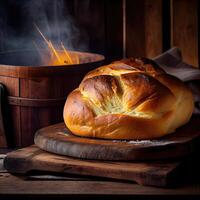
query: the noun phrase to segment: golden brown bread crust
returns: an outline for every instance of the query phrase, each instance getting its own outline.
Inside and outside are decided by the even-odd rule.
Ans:
[[[80,136],[113,139],[150,139],[160,137],[170,133],[180,126],[188,122],[192,114],[194,106],[193,96],[190,90],[186,87],[182,81],[166,73],[151,60],[144,58],[137,59],[132,58],[115,62],[109,65],[100,67],[88,73],[83,80],[77,89],[71,92],[67,99],[64,109],[64,120],[68,128],[75,134]]]

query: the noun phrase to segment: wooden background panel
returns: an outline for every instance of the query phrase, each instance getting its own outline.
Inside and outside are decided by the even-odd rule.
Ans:
[[[145,46],[144,19],[144,0],[136,0],[134,1],[130,0],[126,0],[126,57],[134,56],[138,56],[145,55]]]
[[[126,46],[127,57],[132,56],[142,56],[153,57],[159,54],[164,50],[166,50],[172,46],[176,46],[180,47],[183,53],[183,57],[185,61],[193,65],[198,66],[199,62],[198,57],[199,52],[198,47],[199,42],[198,35],[198,12],[199,6],[198,0],[100,0],[65,0],[66,12],[72,17],[72,21],[79,31],[79,36],[74,45],[78,47],[82,46],[84,50],[100,53],[105,55],[108,61],[121,58],[123,54],[123,46]],[[1,50],[3,49],[7,22],[16,31],[20,33],[23,32],[23,21],[20,15],[23,9],[23,2],[15,4],[10,0],[6,3],[1,3],[0,11],[4,11],[6,11],[8,15],[2,15],[6,12],[1,12],[1,26],[5,31],[1,33],[0,44]],[[126,20],[125,24],[126,31],[125,33],[126,41],[123,45],[123,5],[126,4]],[[12,14],[12,10],[16,11],[16,16]],[[171,29],[171,35],[167,34]],[[171,6],[171,10],[167,7]]]
[[[163,52],[166,51],[171,48],[171,13],[169,12],[171,12],[170,8],[171,10],[171,5],[170,0],[162,0],[162,42],[163,48],[162,50]]]
[[[162,20],[162,0],[145,0],[144,10],[145,18],[145,56],[152,58],[162,53],[163,46],[162,39],[163,41],[162,32],[162,25],[163,27]]]
[[[171,0],[171,46],[176,46],[180,48],[181,49],[184,61],[197,67],[199,66],[198,49],[198,18],[198,0]]]
[[[162,0],[138,0],[134,1],[130,0],[126,0],[126,47],[127,57],[134,56],[144,56],[152,58],[156,56],[161,53],[163,48],[162,35]]]

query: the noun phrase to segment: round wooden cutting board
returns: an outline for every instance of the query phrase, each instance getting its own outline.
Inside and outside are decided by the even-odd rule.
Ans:
[[[196,147],[199,143],[200,139],[200,127],[199,125],[200,119],[194,117],[189,123],[182,127],[176,130],[176,132],[164,137],[158,139],[150,140],[142,140],[138,141],[132,140],[128,141],[124,140],[113,140],[95,139],[79,137],[72,134],[66,127],[64,123],[58,124],[41,129],[36,133],[35,138],[35,144],[40,148],[49,152],[84,159],[109,160],[117,161],[122,160],[126,161],[133,160],[143,160],[162,159],[180,157],[188,155],[193,152]]]

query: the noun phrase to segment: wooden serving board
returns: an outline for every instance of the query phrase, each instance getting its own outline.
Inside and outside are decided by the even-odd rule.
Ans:
[[[84,159],[107,160],[117,161],[122,160],[126,161],[131,160],[155,160],[178,157],[182,157],[191,154],[199,144],[200,136],[200,118],[193,117],[189,123],[184,126],[180,128],[174,133],[159,139],[149,140],[134,141],[112,140],[95,139],[80,137],[73,135],[66,127],[64,123],[58,124],[41,129],[36,133],[35,138],[35,144],[42,149],[54,153]]]
[[[140,184],[145,185],[157,186],[161,187],[170,186],[174,184],[177,180],[177,175],[181,165],[184,161],[164,161],[160,162],[156,161],[152,162],[114,162],[108,161],[86,160],[77,159],[70,157],[57,155],[55,154],[49,153],[40,149],[34,145],[34,146],[27,147],[10,153],[7,156],[4,161],[4,165],[7,170],[12,173],[17,173],[24,174],[33,170],[36,170],[52,172],[57,172],[70,174],[83,175],[98,177],[105,177],[115,179],[134,181]]]

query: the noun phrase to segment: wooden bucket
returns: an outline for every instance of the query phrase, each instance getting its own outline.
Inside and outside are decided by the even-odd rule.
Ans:
[[[75,65],[55,66],[41,66],[37,65],[35,54],[35,51],[20,51],[16,52],[0,53],[0,82],[7,87],[7,99],[8,105],[3,117],[6,122],[6,136],[9,146],[20,147],[26,146],[32,144],[33,142],[34,133],[40,128],[59,122],[63,121],[63,107],[68,93],[78,86],[84,75],[89,71],[97,67],[103,63],[104,57],[97,54],[74,52],[80,55],[80,64]],[[27,63],[34,63],[31,66]],[[25,56],[26,61],[23,60]]]

